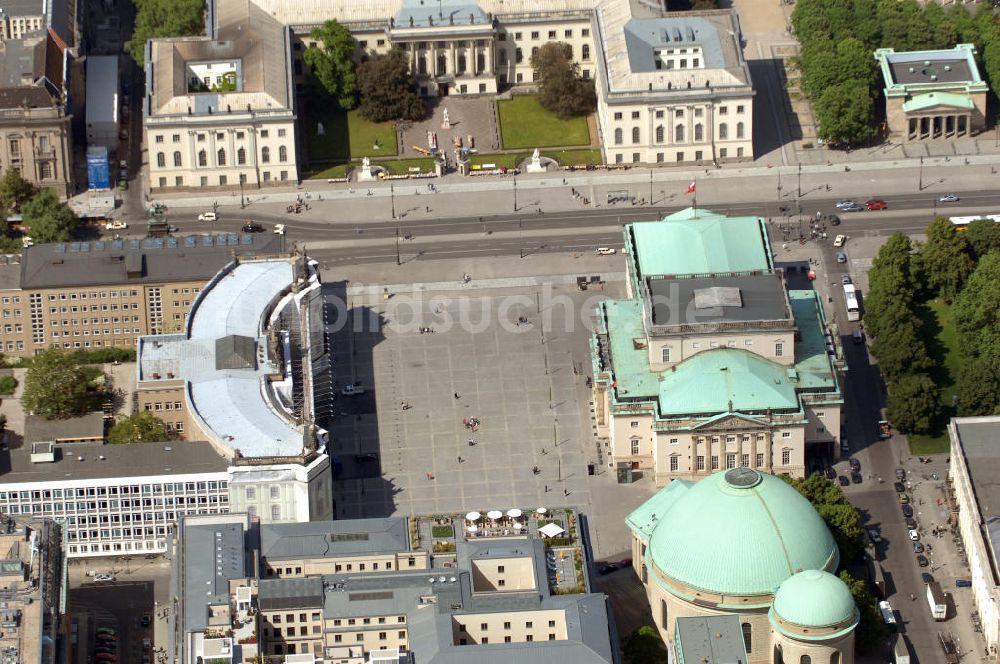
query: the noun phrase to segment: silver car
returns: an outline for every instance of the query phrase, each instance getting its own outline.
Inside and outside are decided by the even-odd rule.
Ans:
[[[960,198],[957,194],[950,193],[941,196],[937,199],[939,203],[952,203],[959,202]]]
[[[842,199],[837,202],[836,205],[837,208],[842,210],[848,207],[857,206],[858,204],[857,202],[851,199]]]

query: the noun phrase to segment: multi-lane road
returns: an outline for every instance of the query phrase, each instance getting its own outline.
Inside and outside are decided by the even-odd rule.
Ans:
[[[656,218],[677,210],[681,207],[625,206],[562,212],[473,216],[351,223],[336,221],[336,202],[313,202],[309,211],[297,215],[260,208],[249,211],[219,209],[219,222],[196,222],[199,209],[171,209],[169,220],[183,232],[237,231],[248,217],[266,225],[284,223],[289,240],[304,244],[311,255],[325,263],[343,264],[415,260],[558,252],[590,251],[599,246],[621,246],[621,225],[639,220]],[[994,191],[961,192],[959,203],[936,204],[938,194],[914,194],[885,197],[889,210],[839,214],[841,225],[828,231],[850,235],[921,231],[936,213],[952,215],[1000,212],[1000,196]],[[774,224],[786,224],[796,236],[800,227],[808,230],[808,220],[818,212],[834,213],[837,199],[814,199],[802,204],[802,214],[792,200],[783,204],[784,212],[774,201],[711,205],[713,211],[734,215],[764,215]]]

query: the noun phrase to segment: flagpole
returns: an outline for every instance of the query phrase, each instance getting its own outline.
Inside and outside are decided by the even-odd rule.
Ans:
[[[695,179],[693,189],[693,208],[696,214],[697,210],[697,182]]]

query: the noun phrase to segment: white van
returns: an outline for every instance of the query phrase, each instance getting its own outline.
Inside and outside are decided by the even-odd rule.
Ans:
[[[217,221],[217,214],[214,212],[205,212],[198,215],[198,221],[207,221],[212,222]]]

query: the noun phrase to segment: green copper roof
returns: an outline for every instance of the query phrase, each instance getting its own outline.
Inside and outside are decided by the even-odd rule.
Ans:
[[[632,223],[625,235],[635,243],[632,249],[642,276],[659,275],[683,275],[767,270],[772,267],[763,222],[759,217],[729,217],[706,210],[687,208],[658,221]]]
[[[774,593],[784,581],[799,571],[810,569],[834,570],[838,564],[839,554],[833,538],[819,514],[797,491],[778,477],[747,468],[738,468],[710,475],[663,505],[664,511],[657,515],[647,551],[653,565],[664,574],[680,583],[705,591],[727,595],[757,595]],[[663,585],[668,592],[675,592],[668,584]],[[637,509],[629,519],[641,512]]]
[[[942,106],[969,110],[973,109],[975,105],[968,95],[959,93],[939,92],[930,92],[930,93],[915,95],[910,99],[903,103],[903,111],[907,113],[923,110],[937,106]]]
[[[659,516],[666,512],[675,500],[686,493],[695,483],[683,480],[675,480],[652,496],[626,517],[626,525],[634,532],[640,535],[642,539],[647,541],[658,523]]]
[[[794,387],[789,379],[787,368],[759,355],[742,349],[720,348],[700,352],[677,365],[675,370],[663,371],[659,394],[659,409],[663,417],[697,413],[715,413],[733,411],[761,411],[769,409],[799,409],[799,401]]]
[[[645,348],[639,348],[633,343],[633,339],[645,339],[645,331],[643,325],[643,304],[641,299],[631,300],[605,300],[599,304],[599,313],[603,311],[606,324],[614,371],[614,377],[617,382],[617,393],[622,396],[655,398],[659,391],[658,374],[649,371],[648,352]]]
[[[822,388],[839,394],[839,384],[835,376],[831,356],[827,353],[826,342],[824,333],[826,322],[819,293],[812,290],[790,290],[788,294],[789,302],[799,335],[795,343],[795,368],[798,374],[798,386],[803,389]]]
[[[841,579],[827,572],[816,570],[806,570],[791,577],[782,583],[776,592],[771,612],[787,622],[801,627],[814,628],[830,627],[850,621],[844,628],[844,632],[851,629],[857,624],[859,613],[849,589]],[[787,633],[771,615],[771,624],[782,633]],[[820,638],[831,638],[828,633]],[[795,638],[801,638],[801,636],[789,634]]]

